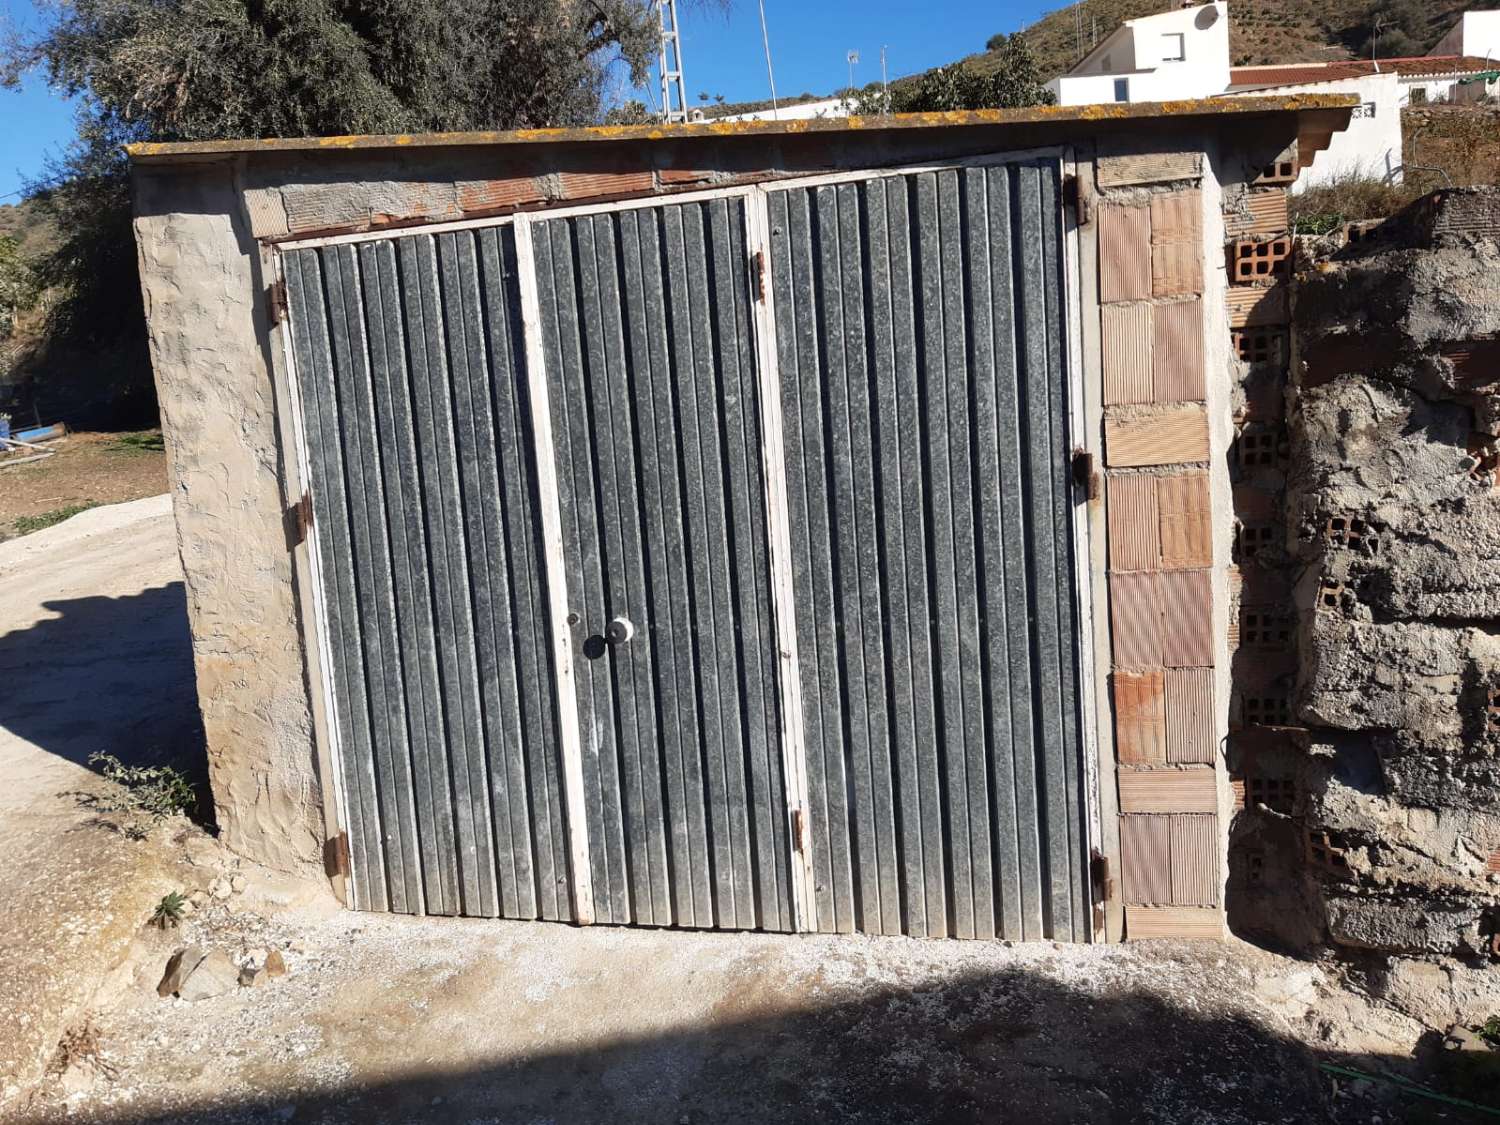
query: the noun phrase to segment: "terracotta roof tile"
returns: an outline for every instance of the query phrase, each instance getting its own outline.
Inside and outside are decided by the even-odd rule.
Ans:
[[[1328,82],[1394,71],[1403,76],[1420,76],[1456,73],[1473,73],[1500,70],[1500,62],[1465,56],[1426,56],[1418,57],[1380,59],[1375,62],[1359,60],[1231,68],[1230,88],[1263,88]]]

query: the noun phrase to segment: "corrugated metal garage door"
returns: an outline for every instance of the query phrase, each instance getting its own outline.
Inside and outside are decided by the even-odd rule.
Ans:
[[[434,233],[305,244],[282,253],[314,526],[318,631],[358,907],[702,927],[1078,939],[1088,936],[1072,523],[1066,435],[1065,283],[1059,165],[1038,162],[901,174],[528,216]]]
[[[311,479],[321,596],[356,906],[376,910],[564,919],[571,917],[548,622],[543,591],[531,433],[520,355],[513,232],[495,228],[295,250],[283,258]]]
[[[789,857],[779,727],[757,382],[753,343],[743,197],[534,222],[531,232],[555,442],[573,647],[578,653],[578,696],[596,920],[705,927],[791,929]],[[630,639],[607,640],[611,622],[634,631]]]
[[[1065,393],[1062,222],[1058,166],[1053,162],[931,172],[771,193],[769,214],[803,704],[814,839],[818,925],[823,930],[1014,938],[1085,937],[1080,734]]]

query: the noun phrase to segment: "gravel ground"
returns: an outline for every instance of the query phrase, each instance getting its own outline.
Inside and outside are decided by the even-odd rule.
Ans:
[[[667,1122],[1259,1122],[1374,1121],[1381,1113],[1315,1069],[1319,1058],[1364,1055],[1361,1065],[1398,1065],[1421,1030],[1390,1014],[1359,1006],[1320,969],[1239,944],[1147,943],[1100,947],[709,933],[350,914],[318,895],[252,872],[247,892],[195,913],[179,931],[145,931],[89,1018],[99,1051],[75,1068],[74,1081],[45,1084],[17,1120],[108,1122]],[[187,943],[257,958],[280,949],[290,975],[195,1002],[158,998],[155,988],[169,954]],[[201,886],[216,873],[209,858],[195,868]]]
[[[86,513],[50,530],[0,545],[0,682],[6,691],[0,737],[0,1048],[16,1048],[0,1066],[0,1122],[158,1123],[313,1122],[601,1123],[1135,1121],[1202,1123],[1431,1120],[1379,1099],[1381,1085],[1335,1083],[1316,1067],[1324,1059],[1404,1072],[1423,1028],[1360,1000],[1323,967],[1284,959],[1243,944],[1066,946],[586,928],[544,923],[359,915],[339,909],[322,880],[299,883],[242,865],[201,831],[179,821],[136,843],[96,822],[71,795],[95,783],[80,763],[94,747],[128,751],[192,741],[192,668],[166,497]],[[168,957],[188,943],[255,960],[280,951],[290,974],[193,1002],[156,995]],[[200,891],[237,874],[244,889],[194,911],[177,930],[148,927],[151,905],[169,890]],[[38,1060],[52,1064],[34,1085],[26,1069]]]

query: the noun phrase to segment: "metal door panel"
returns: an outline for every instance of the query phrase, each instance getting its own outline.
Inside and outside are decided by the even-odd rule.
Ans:
[[[1062,228],[1058,165],[1031,162],[880,177],[768,192],[778,364],[782,385],[787,481],[819,929],[966,937],[1085,938],[1080,731],[1070,485],[1067,471]]]
[[[579,661],[577,676],[596,918],[601,921],[728,928],[791,929],[789,856],[781,762],[757,382],[743,198],[715,199],[536,220],[530,224],[543,352],[555,434],[570,614]],[[616,616],[629,619],[637,633],[627,644],[605,645],[605,629]]]
[[[360,908],[545,918],[569,918],[567,848],[560,792],[550,635],[547,627],[534,467],[516,296],[514,239],[508,226],[288,250],[282,259],[313,506],[318,590],[344,809],[349,831],[354,904]]]

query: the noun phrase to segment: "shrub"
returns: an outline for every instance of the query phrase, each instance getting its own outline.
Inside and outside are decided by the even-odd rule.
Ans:
[[[1304,234],[1324,234],[1350,221],[1389,217],[1417,196],[1412,188],[1354,171],[1290,195],[1289,209],[1293,232]]]
[[[89,756],[89,765],[98,766],[103,776],[120,787],[116,797],[100,803],[102,811],[144,816],[154,821],[189,812],[197,805],[197,798],[192,786],[185,775],[171,766],[128,766],[112,754],[97,752]]]

